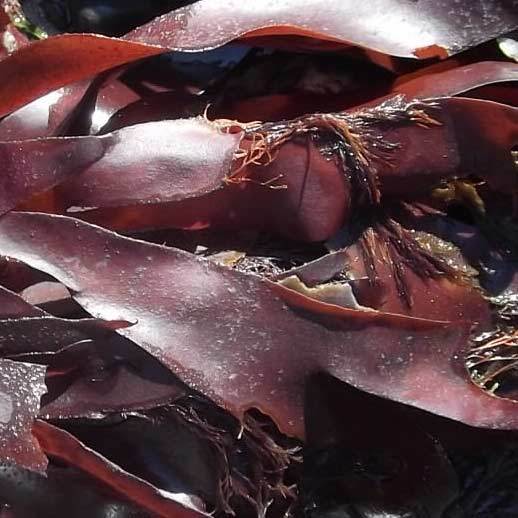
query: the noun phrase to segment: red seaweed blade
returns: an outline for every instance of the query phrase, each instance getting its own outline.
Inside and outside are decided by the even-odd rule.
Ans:
[[[0,246],[2,253],[26,262],[50,274],[73,290],[77,301],[96,317],[123,319],[138,323],[120,332],[158,358],[185,381],[208,395],[239,416],[248,408],[256,406],[273,417],[284,432],[302,436],[302,392],[305,378],[312,372],[322,370],[367,391],[475,425],[498,428],[515,428],[517,415],[513,402],[488,395],[472,383],[463,362],[468,346],[469,324],[443,323],[374,312],[356,311],[317,302],[293,291],[213,264],[180,251],[126,238],[70,218],[31,213],[12,213],[0,219]],[[71,250],[71,236],[82,237],[82,248]],[[37,230],[35,238],[26,237],[29,229]],[[229,344],[241,344],[233,347],[229,355]]]

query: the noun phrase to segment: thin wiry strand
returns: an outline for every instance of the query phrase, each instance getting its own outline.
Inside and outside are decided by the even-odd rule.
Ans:
[[[358,126],[365,126],[365,127],[387,123],[411,123],[423,127],[441,126],[443,124],[429,113],[439,109],[439,104],[434,99],[407,101],[403,95],[397,95],[379,104],[374,107],[351,114],[350,118],[354,120]]]
[[[502,388],[503,384],[510,375],[518,373],[518,330],[514,329],[503,329],[496,332],[482,335],[474,340],[474,346],[467,358],[466,363],[470,371],[472,378],[477,385],[490,391],[495,392]]]
[[[236,499],[246,501],[255,511],[257,516],[264,516],[269,505],[279,496],[290,501],[295,501],[296,496],[295,489],[285,483],[285,476],[291,465],[301,463],[299,444],[281,444],[277,442],[276,436],[280,437],[279,433],[247,412],[239,425],[217,410],[206,400],[194,397],[188,397],[171,404],[168,410],[204,441],[208,441],[215,453],[218,461],[219,476],[216,509],[232,516],[238,516],[233,506],[237,503]]]
[[[242,144],[234,156],[234,165],[226,179],[226,183],[237,183],[245,181],[254,181],[247,169],[251,166],[267,166],[275,160],[282,145],[300,136],[311,136],[315,138],[330,136],[333,140],[332,151],[340,159],[344,172],[367,197],[370,203],[379,204],[381,197],[376,169],[376,164],[381,163],[390,165],[390,154],[398,148],[398,144],[383,141],[380,135],[373,131],[377,126],[409,123],[424,127],[429,127],[441,124],[426,111],[437,107],[435,102],[404,102],[403,97],[397,96],[376,107],[352,114],[340,113],[319,113],[302,116],[292,120],[262,123],[258,121],[243,123],[226,119],[221,119],[211,122],[220,132],[242,132]],[[275,188],[285,188],[285,185],[273,185],[279,177],[260,184]]]
[[[442,259],[429,252],[413,237],[412,233],[403,227],[397,221],[385,215],[381,221],[376,221],[364,231],[359,240],[362,257],[367,273],[369,281],[373,286],[379,279],[376,264],[376,259],[390,266],[399,297],[403,300],[408,308],[412,308],[413,304],[412,291],[408,285],[407,276],[407,268],[420,277],[426,279],[435,279],[445,277],[458,283],[470,283]]]

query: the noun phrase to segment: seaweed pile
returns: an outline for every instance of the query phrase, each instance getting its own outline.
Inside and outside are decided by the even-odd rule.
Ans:
[[[75,517],[403,518],[514,517],[518,512],[518,73],[518,0],[301,0],[120,2],[115,0],[3,0],[0,23],[0,518]]]

